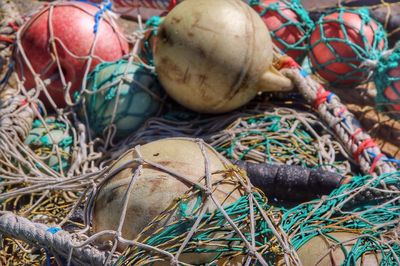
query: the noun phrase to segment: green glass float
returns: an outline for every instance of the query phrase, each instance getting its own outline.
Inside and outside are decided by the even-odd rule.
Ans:
[[[88,124],[94,135],[98,136],[107,133],[109,129],[114,129],[116,138],[123,138],[130,134],[141,126],[149,118],[155,115],[161,107],[161,95],[162,89],[155,75],[148,70],[136,63],[129,63],[125,60],[118,60],[120,61],[109,63],[100,63],[89,75],[87,81],[87,88],[90,92],[85,94],[85,102],[83,106],[86,110]]]
[[[70,168],[71,152],[71,147],[73,143],[73,139],[65,123],[55,119],[54,117],[49,117],[45,119],[45,126],[40,119],[34,120],[31,131],[25,140],[25,144],[32,150],[43,163],[55,171],[65,173]],[[43,167],[38,163],[37,165],[40,170]]]

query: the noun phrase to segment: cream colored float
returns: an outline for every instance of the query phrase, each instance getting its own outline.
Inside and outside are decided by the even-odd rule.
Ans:
[[[246,4],[239,0],[185,0],[174,8],[165,18],[159,28],[154,58],[157,72],[160,81],[170,96],[181,104],[195,111],[206,113],[218,113],[230,111],[247,103],[260,91],[283,91],[292,89],[292,82],[272,67],[273,55],[272,44],[268,30],[262,20],[256,12]]]
[[[332,232],[325,236],[319,235],[312,238],[297,251],[301,262],[306,266],[329,266],[342,265],[346,257],[346,253],[350,252],[360,235],[346,232]],[[358,266],[376,266],[380,265],[380,255],[377,253],[367,252],[358,259],[355,265]]]
[[[134,184],[130,193],[126,216],[122,230],[122,237],[130,240],[135,239],[148,224],[183,194],[191,188],[192,184],[166,171],[157,169],[147,163],[143,163],[143,169]],[[205,167],[205,158],[199,145],[194,139],[172,138],[152,142],[135,149],[130,150],[114,163],[107,174],[111,174],[130,160],[142,158],[146,161],[156,163],[185,177],[192,182],[206,186],[204,177],[206,172]],[[117,230],[122,210],[124,196],[133,175],[139,164],[132,161],[120,171],[110,178],[100,190],[95,202],[92,219],[93,231],[98,232],[105,230]],[[235,201],[242,195],[242,191],[236,187],[237,183],[227,181],[223,172],[226,168],[226,160],[208,145],[204,143],[204,150],[208,159],[211,176],[211,183],[222,182],[212,187],[212,194],[224,207]],[[179,259],[191,264],[207,263],[214,258],[216,254],[182,254]],[[212,212],[217,208],[210,200],[207,206],[207,212]],[[188,211],[197,199],[193,198],[188,204]],[[181,218],[176,214],[168,219],[174,221]],[[102,237],[98,242],[113,240],[109,237]],[[121,245],[118,250],[126,248]],[[165,224],[165,219],[159,225]]]

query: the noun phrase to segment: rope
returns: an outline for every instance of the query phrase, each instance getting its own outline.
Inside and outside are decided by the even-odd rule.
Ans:
[[[353,153],[357,151],[357,156],[359,160],[360,166],[363,173],[368,174],[371,168],[371,163],[373,162],[373,158],[364,151],[368,148],[375,155],[382,153],[376,145],[369,145],[366,147],[359,148],[362,142],[367,139],[371,139],[367,133],[361,132],[355,135],[354,134],[360,127],[355,118],[340,101],[337,96],[331,96],[330,102],[324,102],[320,104],[317,110],[320,115],[336,133],[349,152]],[[306,101],[314,104],[321,95],[321,85],[319,84],[310,77],[303,77],[299,68],[287,68],[281,70],[287,77],[291,78]],[[375,168],[375,173],[380,174],[394,172],[395,168],[391,164],[381,161],[380,160]],[[341,115],[339,117],[335,116],[339,114]],[[336,111],[340,109],[340,113]]]
[[[108,133],[96,135],[91,133],[92,123],[85,119],[94,112],[82,116],[78,110],[86,97],[94,96],[93,90],[84,82],[81,91],[68,101],[70,85],[64,80],[63,84],[68,108],[47,110],[39,100],[39,93],[47,93],[48,80],[42,80],[36,72],[36,88],[28,91],[25,87],[23,77],[17,78],[13,72],[5,81],[15,81],[12,89],[3,83],[0,107],[0,200],[4,211],[12,211],[15,216],[8,213],[0,217],[0,231],[14,239],[6,238],[5,249],[0,250],[0,259],[4,259],[4,264],[32,264],[35,259],[63,264],[72,262],[94,264],[166,261],[177,264],[184,253],[208,254],[217,252],[215,260],[222,260],[228,257],[247,256],[247,265],[257,261],[262,264],[280,259],[292,266],[300,263],[292,242],[299,248],[299,242],[317,234],[318,224],[322,224],[325,233],[340,220],[340,228],[355,230],[366,219],[389,233],[398,214],[394,206],[398,197],[397,174],[387,174],[395,170],[390,159],[383,156],[357,122],[334,94],[326,90],[313,80],[291,58],[285,57],[275,65],[286,75],[294,81],[305,101],[297,93],[260,96],[248,105],[234,112],[217,116],[195,114],[161,98],[164,109],[123,140],[117,137],[115,123],[119,118],[117,108],[112,109]],[[206,142],[194,140],[203,153],[205,172],[203,181],[188,182],[193,186],[143,230],[149,233],[155,224],[173,212],[185,218],[174,223],[166,223],[152,234],[138,239],[125,239],[121,231],[130,197],[121,200],[121,215],[117,229],[91,234],[91,213],[96,195],[105,183],[120,171],[130,170],[128,178],[131,186],[124,191],[126,195],[138,179],[140,170],[132,168],[132,162],[122,165],[110,172],[110,163],[132,147],[139,155],[136,165],[151,168],[187,181],[188,177],[161,163],[143,160],[136,145],[171,136],[204,138]],[[224,205],[209,194],[213,186],[208,158],[203,152],[210,144],[227,157],[256,162],[270,162],[326,168],[346,175],[352,182],[329,196],[305,205],[288,209],[283,208],[273,199],[268,200],[247,182],[244,173],[235,168],[223,170],[229,180],[243,191],[243,196],[228,205]],[[151,51],[151,40],[145,33],[154,34],[159,21],[155,19],[144,30],[141,25],[138,31],[121,37],[131,44],[133,50],[120,61],[133,63],[154,74],[151,56],[144,58],[141,42]],[[43,126],[46,138],[48,156],[40,156],[23,141],[32,131],[32,125],[39,124]],[[124,70],[116,82],[98,84],[97,91],[107,91],[104,99],[118,99],[121,83],[134,81]],[[52,39],[49,43],[50,48],[56,44],[75,59],[88,61],[83,80],[91,79],[90,64],[97,59],[92,50],[87,56],[73,56],[62,42]],[[58,143],[51,138],[53,126],[45,122],[51,111],[61,131],[68,132],[68,141]],[[347,225],[349,215],[358,215],[358,206],[375,210]],[[115,29],[115,22],[108,12],[99,12],[98,22],[104,19]],[[371,173],[372,176],[354,177],[358,171],[357,162],[351,156],[354,152],[363,173]],[[21,50],[21,28],[15,36],[15,49]],[[203,207],[206,201],[216,207],[215,212],[206,212]],[[68,167],[62,167],[65,152],[69,154]],[[61,167],[54,168],[47,162],[52,157]],[[121,243],[131,246],[122,252],[116,249]],[[111,236],[112,241],[97,242],[101,236]],[[57,73],[62,80],[65,74],[61,67]],[[54,65],[58,64],[59,56],[54,52]],[[379,243],[395,250],[395,244]],[[187,199],[194,199],[194,207],[187,204]],[[46,10],[53,10],[55,3],[51,3]],[[221,237],[212,240],[213,235],[222,233]],[[374,238],[386,233],[382,229]],[[9,28],[15,30],[16,26],[10,23]],[[91,46],[99,41],[96,36]],[[32,69],[26,57],[22,56],[28,65]],[[51,228],[64,228],[60,232]],[[43,248],[35,251],[31,246]],[[208,243],[206,248],[198,243]],[[386,206],[381,200],[390,201]],[[274,207],[267,203],[274,201]],[[299,234],[306,236],[300,240]],[[21,244],[18,239],[29,244]]]
[[[80,247],[80,242],[72,238],[70,234],[60,229],[54,230],[45,225],[38,223],[34,223],[22,217],[8,212],[0,216],[0,232],[5,235],[24,241],[33,245],[49,249],[56,252],[66,258],[70,258],[73,263],[89,265],[103,265],[107,254],[101,252],[94,248],[89,246]]]

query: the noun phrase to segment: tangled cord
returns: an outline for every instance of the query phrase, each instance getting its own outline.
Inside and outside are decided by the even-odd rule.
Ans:
[[[87,139],[87,129],[90,125],[85,125],[78,120],[75,113],[68,108],[62,111],[58,110],[58,117],[66,123],[73,136],[72,166],[67,173],[59,173],[51,169],[27,147],[21,141],[29,130],[34,116],[42,120],[47,113],[41,114],[39,110],[41,105],[37,98],[39,90],[46,90],[43,82],[38,82],[38,89],[27,92],[20,80],[16,83],[20,91],[7,90],[0,112],[5,114],[2,118],[0,127],[0,158],[2,165],[1,174],[3,191],[0,195],[0,199],[5,201],[4,208],[11,210],[24,205],[22,213],[30,219],[46,223],[56,222],[60,226],[67,226],[74,215],[86,202],[89,190],[95,191],[104,176],[107,163],[114,159],[124,151],[140,142],[145,142],[173,135],[186,136],[203,136],[210,142],[216,134],[240,117],[256,115],[266,111],[266,102],[254,102],[241,111],[217,117],[186,116],[184,112],[178,112],[172,115],[153,119],[139,131],[121,143],[113,143],[110,134],[104,139]],[[360,164],[364,173],[372,172],[376,175],[394,170],[367,134],[362,131],[352,115],[341,105],[338,98],[325,90],[308,76],[290,60],[281,60],[280,65],[283,72],[294,81],[304,97],[318,112],[324,121],[335,131],[341,142]],[[9,230],[5,234],[18,231],[13,237],[28,241],[34,245],[38,243],[29,241],[30,230],[17,231],[22,220],[4,217],[4,222]],[[129,56],[129,60],[138,59],[134,51],[138,49],[138,41],[144,37],[142,33],[128,37],[134,44],[133,53]],[[90,262],[92,255],[99,255],[101,262],[105,255],[113,262],[115,257],[94,250],[94,253],[84,253],[87,258],[80,258]],[[43,243],[38,246],[50,249],[49,243],[40,237],[48,228],[42,226],[42,229],[32,229]],[[58,246],[51,252],[66,256],[65,248],[75,244],[71,241],[63,242],[65,246]],[[369,198],[374,198],[374,192],[383,194],[380,188],[363,191],[372,191]],[[85,227],[78,235],[84,238],[89,227],[88,222]],[[97,149],[99,145],[115,148],[110,150],[104,149],[101,153]],[[327,145],[340,153],[341,145]],[[91,239],[80,243],[80,247],[92,243]],[[290,257],[295,261],[296,254],[289,248]],[[325,160],[331,161],[334,156],[332,152]],[[396,186],[389,186],[388,191],[395,191]],[[75,259],[75,251],[70,259]],[[365,199],[359,198],[360,202],[365,202]],[[65,234],[61,231],[54,235]],[[363,193],[356,193],[358,198]],[[76,103],[70,102],[71,107]],[[325,144],[333,141],[326,140]],[[83,93],[89,92],[85,88]],[[108,157],[102,152],[107,152]],[[45,237],[49,236],[46,232]]]

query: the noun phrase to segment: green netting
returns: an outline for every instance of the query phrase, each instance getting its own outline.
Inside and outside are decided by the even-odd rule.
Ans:
[[[312,34],[319,34],[313,42],[312,36],[310,40],[310,49],[309,56],[312,63],[312,70],[333,84],[350,83],[356,84],[366,82],[370,76],[371,71],[367,66],[362,64],[369,60],[377,60],[380,58],[382,51],[386,50],[387,46],[387,41],[386,34],[381,24],[374,19],[369,14],[368,9],[363,8],[353,9],[338,8],[320,17],[316,24]],[[325,46],[329,51],[333,58],[325,62],[320,60],[320,57],[325,57],[325,54],[315,54],[314,49],[321,45]],[[343,16],[348,13],[357,15],[362,22],[359,27],[358,21],[344,21]],[[367,29],[372,35],[372,40],[368,40],[368,34],[365,33]],[[358,44],[350,39],[355,38],[362,41]],[[376,30],[370,23],[371,21],[375,22],[377,26]],[[350,70],[344,73],[342,69],[344,66]],[[333,34],[330,30],[338,30],[340,33]],[[351,48],[351,53],[341,50]],[[337,18],[331,16],[335,13],[338,13]],[[333,36],[326,35],[332,34]]]
[[[63,171],[64,172],[68,170],[70,166],[71,152],[71,147],[73,143],[73,139],[65,123],[52,117],[50,117],[45,119],[45,124],[39,119],[34,120],[31,131],[25,140],[25,144],[29,146],[36,155],[47,165],[57,172]],[[43,169],[40,164],[36,163],[36,165],[39,169]]]
[[[161,21],[160,17],[156,16],[152,16],[149,20],[146,21],[145,33],[145,37],[142,41],[142,48],[139,54],[140,58],[147,64],[153,66],[154,66],[153,56],[153,52],[155,40],[157,33],[158,25],[159,25]]]
[[[336,256],[335,265],[357,265],[360,259],[367,254],[376,254],[380,265],[398,265],[400,253],[399,243],[396,239],[396,230],[400,216],[399,196],[384,189],[382,185],[399,187],[400,177],[400,172],[390,173],[375,178],[371,176],[357,176],[349,183],[342,186],[324,198],[299,205],[290,209],[272,207],[268,205],[263,195],[253,191],[254,200],[274,217],[280,221],[280,228],[285,231],[291,242],[292,247],[297,251],[310,240],[318,236],[323,236],[331,242],[327,247],[326,253],[329,254],[329,248],[342,250],[343,260]],[[172,207],[155,220],[160,220],[164,217],[168,217],[179,211],[180,221],[167,224],[153,233],[148,237],[137,238],[143,243],[171,253],[176,254],[192,230],[192,234],[182,253],[191,253],[191,257],[203,254],[210,254],[214,265],[220,265],[224,258],[234,259],[249,253],[241,241],[225,218],[224,214],[219,210],[204,215],[194,231],[193,229],[199,216],[199,204],[195,204],[189,208],[186,204],[191,198],[198,198],[197,203],[201,202],[202,195],[194,188],[190,192],[181,197]],[[251,210],[248,196],[243,196],[223,210],[244,233],[247,240],[251,241],[249,229],[249,216],[252,211],[255,215],[255,246],[269,265],[276,265],[283,260],[283,254],[270,227],[265,220],[260,217],[256,207]],[[137,247],[127,249],[119,259],[117,265],[145,265],[166,259],[165,256]],[[369,200],[364,198],[359,202],[360,197],[368,197],[369,190],[375,190],[380,192],[382,196],[380,201],[374,196]],[[335,238],[338,232],[344,232],[349,233],[353,240]],[[146,230],[151,231],[153,226],[151,223]]]
[[[289,55],[293,55],[295,60],[299,63],[302,62],[308,50],[308,38],[314,26],[313,22],[299,0],[294,0],[290,1],[286,0],[281,0],[267,4],[267,5],[260,0],[248,0],[248,4],[256,8],[261,17],[276,16],[282,18],[285,22],[276,28],[274,29],[270,29],[270,33],[275,43],[281,48],[284,53],[289,53]],[[280,34],[287,36],[293,34],[299,38],[294,42],[290,42],[281,38]],[[289,10],[296,14],[298,21],[295,21],[285,13],[285,10]]]
[[[175,255],[179,252],[186,254],[189,261],[202,260],[211,263],[220,262],[225,259],[229,261],[241,256],[246,256],[249,251],[239,233],[241,233],[250,244],[254,240],[255,250],[260,253],[269,265],[274,265],[283,255],[283,251],[278,242],[270,225],[266,220],[266,215],[270,218],[276,214],[271,206],[267,206],[267,200],[261,192],[253,190],[251,200],[249,195],[243,195],[233,203],[225,207],[222,212],[219,208],[213,212],[202,214],[202,206],[209,203],[204,203],[206,196],[199,190],[194,187],[178,199],[146,228],[137,239],[140,243],[157,248]],[[147,265],[168,260],[164,255],[138,247],[127,248],[115,265]],[[179,216],[179,221],[169,222],[154,231],[160,222],[166,217]],[[179,250],[189,235],[190,237],[183,250]],[[236,225],[238,230],[233,228],[227,217]],[[266,211],[260,213],[260,207]],[[254,231],[250,230],[254,222]],[[148,232],[154,232],[149,235],[147,237]]]
[[[376,85],[377,93],[375,100],[378,108],[383,109],[383,107],[388,107],[400,111],[400,91],[398,90],[400,87],[400,45],[396,45],[398,46],[388,56],[384,56],[380,59],[377,67],[374,73],[374,81]],[[395,99],[388,99],[387,94],[393,95]],[[397,85],[398,89],[395,89]],[[397,117],[399,114],[397,111]]]
[[[226,134],[221,137],[215,137],[211,143],[215,149],[225,156],[230,159],[284,164],[299,165],[311,168],[323,167],[340,173],[344,175],[349,174],[350,166],[341,152],[340,145],[326,137],[330,132],[325,126],[317,121],[312,115],[308,115],[304,113],[293,113],[283,109],[271,114],[264,114],[242,118],[235,122],[225,130]]]
[[[377,253],[381,256],[380,261],[380,265],[399,265],[400,247],[395,235],[396,230],[400,216],[399,194],[392,194],[383,188],[382,183],[386,187],[394,186],[398,188],[400,183],[400,172],[389,173],[378,177],[366,176],[355,176],[350,183],[343,185],[324,199],[312,201],[287,210],[283,210],[282,222],[281,225],[290,237],[292,245],[296,250],[300,248],[311,239],[316,236],[321,235],[329,236],[331,232],[349,232],[358,234],[357,241],[346,255],[345,259],[341,265],[355,265],[355,263],[364,253],[373,251]],[[354,204],[354,199],[361,198],[356,196],[361,196],[363,202],[357,205],[357,200]],[[372,191],[378,192],[381,196],[380,197],[372,196]],[[394,241],[389,241],[390,237],[394,237]],[[340,246],[345,244],[337,241]]]
[[[95,69],[89,74],[87,81],[87,87],[89,91],[85,96],[86,103],[83,105],[86,109],[87,121],[89,126],[97,136],[112,128],[117,137],[123,137],[128,135],[138,128],[150,117],[156,114],[161,105],[161,86],[153,73],[135,63],[130,63],[124,60],[120,60],[112,63],[104,63],[97,65]]]

